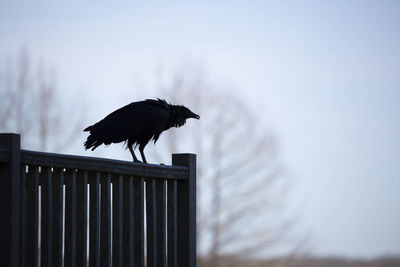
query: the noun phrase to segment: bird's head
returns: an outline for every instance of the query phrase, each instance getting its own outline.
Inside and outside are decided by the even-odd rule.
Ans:
[[[175,127],[179,127],[185,124],[186,120],[186,119],[191,118],[200,119],[200,116],[196,114],[189,109],[187,107],[178,105],[176,106],[172,105],[171,107],[172,115],[173,113],[173,118],[172,125]]]
[[[196,119],[200,119],[200,116],[193,112],[191,110],[184,106],[179,106],[178,113],[181,118],[189,119],[190,118]]]
[[[196,114],[189,109],[184,106],[181,106],[181,116],[184,117],[185,117],[185,119],[191,118],[200,119],[200,116]]]

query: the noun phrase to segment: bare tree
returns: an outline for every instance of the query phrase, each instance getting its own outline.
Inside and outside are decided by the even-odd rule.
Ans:
[[[71,110],[63,110],[62,99],[57,88],[55,74],[54,70],[46,68],[41,64],[34,65],[30,56],[26,48],[22,48],[17,61],[15,63],[11,58],[7,61],[3,69],[0,70],[0,97],[1,101],[0,110],[0,132],[14,132],[22,134],[23,147],[31,149],[38,149],[42,151],[58,151],[62,150],[71,142],[72,138],[82,127],[82,119],[73,120]],[[81,109],[75,105],[74,111]]]
[[[219,267],[224,265],[220,260],[222,255],[233,254],[241,256],[248,256],[270,251],[271,247],[278,245],[291,225],[290,221],[279,218],[279,213],[288,183],[282,174],[282,167],[278,160],[276,140],[272,131],[263,122],[263,115],[259,113],[255,114],[244,103],[240,98],[233,93],[216,89],[203,78],[200,71],[192,68],[183,68],[170,80],[161,75],[161,83],[158,93],[176,104],[182,103],[201,116],[201,120],[192,125],[189,121],[185,131],[178,129],[165,133],[168,140],[165,150],[168,154],[185,151],[196,151],[198,158],[198,205],[197,209],[198,225],[197,234],[199,251],[203,260],[199,262],[199,266],[208,266]]]

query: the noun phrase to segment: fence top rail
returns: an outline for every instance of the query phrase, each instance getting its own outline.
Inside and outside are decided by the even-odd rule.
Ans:
[[[92,157],[41,152],[25,150],[21,150],[21,163],[24,164],[38,166],[71,169],[76,169],[86,171],[113,173],[134,176],[139,176],[149,178],[183,179],[187,179],[189,173],[187,167],[163,165],[137,163],[126,161]],[[10,160],[10,150],[0,149],[0,162],[5,162]]]

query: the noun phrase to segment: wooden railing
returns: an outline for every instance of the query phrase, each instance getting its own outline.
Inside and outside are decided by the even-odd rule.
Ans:
[[[192,154],[172,154],[172,166],[145,164],[105,159],[20,150],[20,136],[16,134],[0,134],[0,266],[98,266],[124,266],[191,267],[196,265],[196,156]]]

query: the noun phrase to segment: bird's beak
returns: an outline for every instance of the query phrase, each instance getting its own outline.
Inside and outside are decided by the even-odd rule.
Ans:
[[[200,116],[194,113],[190,114],[193,115],[191,117],[196,119],[200,119]]]

